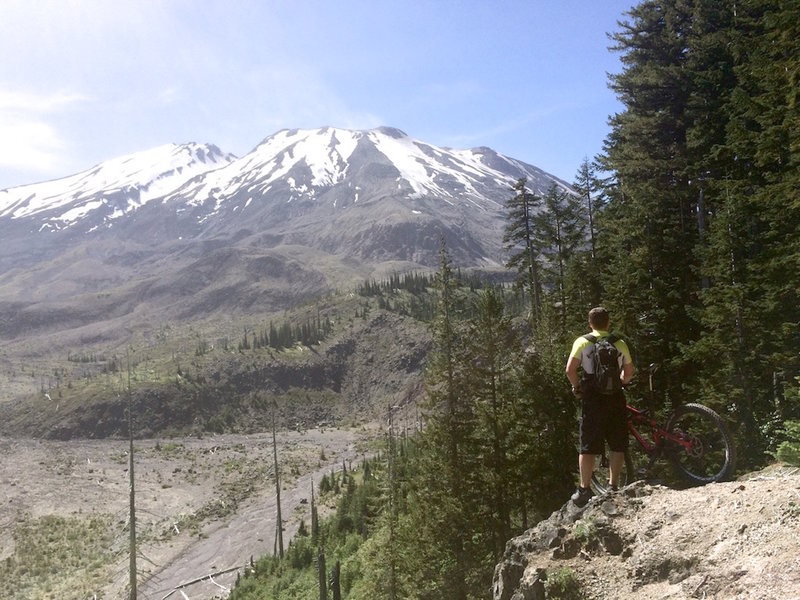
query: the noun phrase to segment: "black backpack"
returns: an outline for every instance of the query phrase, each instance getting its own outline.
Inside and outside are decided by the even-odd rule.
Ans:
[[[620,351],[613,345],[620,339],[614,335],[599,339],[591,334],[582,336],[594,345],[591,357],[594,369],[594,373],[591,379],[593,388],[601,395],[611,395],[621,391],[621,386],[619,361]]]

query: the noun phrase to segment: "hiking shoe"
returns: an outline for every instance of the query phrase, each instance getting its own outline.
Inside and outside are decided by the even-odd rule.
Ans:
[[[584,507],[589,501],[593,495],[591,488],[586,488],[578,487],[571,497],[572,502],[579,508]]]

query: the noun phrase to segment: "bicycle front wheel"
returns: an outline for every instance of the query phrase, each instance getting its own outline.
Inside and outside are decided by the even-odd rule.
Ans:
[[[705,484],[724,480],[733,472],[735,461],[734,447],[729,432],[722,418],[711,409],[703,405],[692,403],[677,407],[666,426],[670,436],[676,437],[678,441],[667,439],[666,444],[666,455],[681,476],[696,484]]]

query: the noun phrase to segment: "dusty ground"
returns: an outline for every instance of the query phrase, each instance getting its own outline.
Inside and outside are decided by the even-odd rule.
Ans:
[[[236,570],[222,573],[274,549],[276,512],[271,434],[210,436],[202,438],[136,441],[135,457],[139,599],[156,600],[172,597],[194,600],[225,596],[236,576]],[[128,527],[129,488],[127,442],[82,440],[67,442],[0,438],[0,579],[17,577],[14,598],[124,598],[128,577]],[[308,523],[312,477],[317,485],[322,476],[333,469],[340,470],[343,460],[355,466],[370,450],[371,431],[362,428],[357,430],[332,429],[282,433],[278,437],[282,479],[282,511],[285,546],[302,518]],[[78,568],[68,548],[45,560],[40,572],[19,566],[40,561],[36,549],[21,556],[22,544],[14,535],[24,530],[28,536],[41,534],[42,540],[31,545],[37,548],[60,543],[45,525],[53,515],[64,517],[79,530],[96,515],[108,526],[96,559]],[[205,576],[204,582],[186,583]]]
[[[534,534],[532,530],[511,542],[506,554],[507,565],[520,559],[525,568],[520,587],[507,585],[504,593],[495,585],[495,598],[512,598],[513,591],[531,593],[537,567],[550,575],[566,569],[576,574],[587,597],[596,600],[624,599],[641,600],[688,599],[698,598],[767,600],[800,600],[800,469],[777,465],[734,481],[679,491],[638,482],[615,494],[593,499],[584,511],[577,511],[569,503]],[[514,557],[508,551],[512,548],[519,553]]]

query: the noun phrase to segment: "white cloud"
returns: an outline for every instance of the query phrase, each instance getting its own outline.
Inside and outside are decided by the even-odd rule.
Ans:
[[[5,114],[0,114],[0,138],[3,142],[0,146],[0,165],[8,167],[28,169],[45,173],[55,169],[60,162],[60,156],[66,146],[55,130],[45,122],[15,119],[7,119]]]
[[[26,92],[12,92],[0,90],[0,111],[17,110],[22,110],[28,112],[48,113],[63,109],[80,102],[88,100],[88,98],[80,94],[64,92],[59,92],[45,95]]]
[[[157,98],[160,103],[165,104],[173,104],[177,102],[181,99],[182,94],[180,88],[177,86],[173,85],[167,87],[163,89],[157,94]]]
[[[67,145],[52,121],[60,112],[85,101],[86,97],[79,94],[60,92],[49,94],[39,94],[27,92],[0,91],[0,165],[10,167],[46,173],[52,172],[62,166],[63,158]]]

